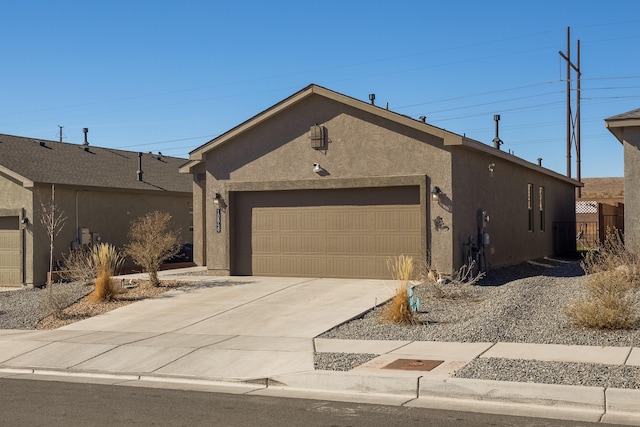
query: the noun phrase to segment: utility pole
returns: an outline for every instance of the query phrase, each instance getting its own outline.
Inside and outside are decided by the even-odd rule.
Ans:
[[[577,40],[577,87],[576,96],[577,100],[576,121],[576,155],[577,177],[577,181],[581,182],[581,144],[580,133],[581,119],[580,112],[581,90],[581,83],[580,60],[580,40]],[[580,198],[581,196],[581,187],[577,187],[577,197]]]
[[[571,179],[571,155],[572,137],[571,104],[571,68],[575,71],[577,75],[576,118],[576,132],[575,136],[576,142],[576,154],[577,176],[577,180],[581,182],[581,168],[580,145],[580,82],[581,78],[580,65],[580,39],[577,43],[578,50],[577,57],[577,66],[571,62],[570,47],[570,27],[567,27],[567,51],[566,56],[561,50],[559,53],[561,57],[567,61],[567,96],[566,117],[567,125],[566,134],[567,156],[567,176]],[[581,197],[581,188],[578,186],[578,197]]]

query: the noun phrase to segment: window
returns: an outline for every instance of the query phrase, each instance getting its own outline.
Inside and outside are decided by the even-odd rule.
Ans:
[[[527,194],[528,219],[528,231],[533,231],[534,228],[533,223],[534,216],[533,211],[533,184],[529,183],[528,185]]]
[[[539,186],[539,227],[541,232],[545,231],[545,190],[543,186]]]

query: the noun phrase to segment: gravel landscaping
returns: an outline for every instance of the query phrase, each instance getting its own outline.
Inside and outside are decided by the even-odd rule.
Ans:
[[[479,284],[462,289],[463,296],[456,299],[440,298],[433,285],[421,284],[413,290],[421,302],[417,325],[410,326],[385,323],[380,320],[381,306],[360,317],[321,334],[321,338],[372,340],[403,340],[471,342],[516,342],[577,345],[640,347],[640,327],[633,330],[605,331],[593,330],[573,325],[563,311],[569,302],[584,295],[585,277],[578,260],[544,259],[492,271]],[[475,360],[456,373],[458,377],[530,382],[588,385],[605,385],[613,387],[640,388],[640,367],[629,367],[568,363],[560,363],[486,358]],[[316,369],[347,370],[376,357],[372,355],[325,354],[316,354]]]

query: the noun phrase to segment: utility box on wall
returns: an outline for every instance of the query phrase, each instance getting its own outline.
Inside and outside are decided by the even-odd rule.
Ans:
[[[91,234],[89,228],[79,228],[78,234],[79,238],[79,244],[82,246],[87,245],[91,243]]]

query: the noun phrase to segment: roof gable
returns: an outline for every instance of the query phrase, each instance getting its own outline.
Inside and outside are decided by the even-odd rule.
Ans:
[[[179,174],[178,170],[184,159],[148,154],[142,154],[142,181],[137,181],[138,157],[137,152],[43,140],[0,134],[0,172],[20,181],[25,188],[39,183],[135,190],[167,191],[176,192],[192,192],[192,182],[191,177]]]
[[[508,161],[570,183],[577,186],[582,185],[570,178],[524,160],[480,142],[468,138],[402,114],[338,93],[317,85],[312,84],[276,104],[190,152],[189,161],[180,168],[181,173],[191,173],[194,167],[205,161],[205,154],[214,150],[218,147],[231,141],[239,135],[250,130],[287,109],[291,108],[303,100],[311,96],[321,96],[374,115],[437,137],[442,140],[444,146],[462,146],[468,149],[479,151]]]
[[[299,102],[313,95],[319,95],[367,112],[386,118],[437,136],[443,139],[446,145],[456,145],[462,143],[462,136],[400,114],[327,89],[318,85],[312,84],[246,121],[190,152],[190,162],[185,167],[193,166],[195,162],[202,161],[204,154],[229,141],[239,134],[245,132],[263,122],[287,109],[292,107]]]
[[[640,109],[635,109],[630,111],[617,115],[605,119],[605,125],[612,134],[618,139],[620,143],[623,143],[624,135],[624,127],[640,127]]]

